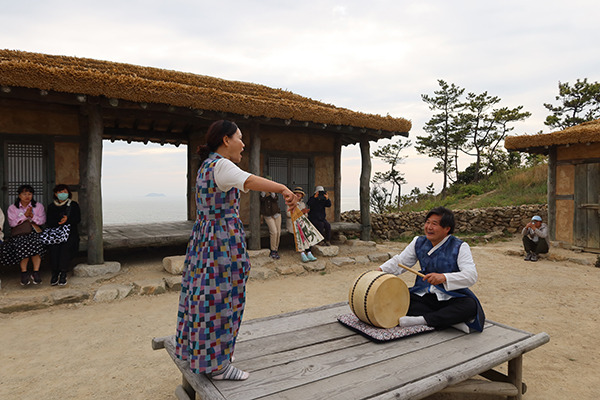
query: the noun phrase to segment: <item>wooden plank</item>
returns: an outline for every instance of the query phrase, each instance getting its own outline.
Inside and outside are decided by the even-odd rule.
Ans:
[[[164,341],[165,349],[181,372],[185,384],[186,381],[202,398],[214,400],[227,400],[215,387],[210,379],[204,374],[196,374],[191,371],[188,362],[180,360],[179,358],[175,356],[175,338],[173,335],[170,340]]]
[[[338,375],[345,375],[350,371],[354,371],[411,353],[418,349],[434,347],[465,334],[456,330],[450,331],[433,331],[426,334],[411,336],[399,341],[395,341],[378,344],[371,342],[316,356],[306,359],[302,359],[289,363],[282,363],[274,367],[252,371],[252,381],[242,388],[232,385],[221,385],[221,381],[216,384],[229,400],[262,398],[267,395],[279,396],[284,391],[296,388],[300,388],[299,392],[294,391],[294,395],[288,398],[308,398],[315,399],[328,398],[331,394],[321,397],[320,393],[325,392],[328,388],[335,391],[340,389],[339,385],[334,385],[333,389],[326,385],[313,391],[313,385],[317,381]],[[365,379],[358,377],[353,377],[349,382],[344,378],[344,386]],[[306,386],[310,386],[310,397],[303,397],[306,390]]]
[[[320,325],[334,321],[338,315],[350,313],[351,311],[347,303],[343,302],[306,310],[297,311],[280,315],[251,320],[242,323],[237,340],[238,343],[251,339],[255,339],[260,337],[276,335],[292,331],[300,330]]]
[[[549,341],[549,336],[545,333],[541,333],[518,342],[504,347],[466,362],[447,369],[437,374],[421,379],[406,386],[372,398],[372,400],[382,400],[402,398],[403,399],[421,399],[446,387],[476,375],[481,372],[482,366],[496,366],[514,357],[541,346]]]
[[[440,393],[472,394],[485,395],[514,396],[518,394],[518,391],[516,387],[510,383],[504,382],[492,382],[480,379],[467,379],[467,380],[441,390]]]
[[[265,355],[265,349],[269,349],[267,354],[273,354],[282,355],[282,353],[297,350],[304,353],[306,357],[313,353],[313,349],[320,344],[324,344],[327,346],[336,346],[333,342],[342,340],[349,337],[358,344],[368,342],[367,338],[357,335],[352,331],[336,321],[316,327],[314,327],[288,332],[274,336],[267,336],[251,340],[246,340],[236,347],[235,353],[236,359],[236,364],[246,360],[254,360]]]
[[[315,360],[313,368],[314,381],[309,384],[298,385],[285,391],[275,392],[264,399],[362,399],[383,394],[391,390],[396,390],[427,377],[442,374],[447,369],[462,365],[489,353],[525,339],[522,333],[493,326],[482,334],[466,335],[454,330],[437,331],[404,339],[389,346],[372,345],[370,349],[358,348],[349,350],[338,358],[334,352],[321,364]],[[461,379],[455,379],[451,374],[446,382],[431,394],[445,387],[476,375],[476,372]],[[296,370],[295,374],[306,374],[309,366],[304,365],[304,370]],[[478,367],[482,370],[487,370],[491,366]],[[416,385],[419,390],[429,387]],[[373,381],[377,381],[377,385],[368,385]],[[284,379],[295,379],[293,375]],[[434,343],[426,343],[431,338]],[[321,366],[321,370],[314,366]],[[441,354],[445,355],[440,359]]]

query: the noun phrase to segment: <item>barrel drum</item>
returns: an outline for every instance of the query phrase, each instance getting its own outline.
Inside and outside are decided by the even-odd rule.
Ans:
[[[405,316],[408,310],[410,299],[409,291],[407,286],[402,279],[394,275],[380,271],[367,271],[359,276],[352,285],[349,291],[349,304],[352,311],[360,320],[364,322],[380,328],[391,328],[398,325],[400,317]]]

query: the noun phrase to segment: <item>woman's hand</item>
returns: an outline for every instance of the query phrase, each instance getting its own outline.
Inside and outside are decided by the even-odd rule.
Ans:
[[[61,219],[58,224],[61,225],[65,224],[67,221],[68,218],[65,214]]]
[[[282,192],[281,192],[285,200],[285,202],[288,207],[292,207],[296,205],[298,200],[296,196],[291,190],[286,187],[285,188]]]
[[[30,219],[33,218],[33,211],[31,207],[28,207],[24,214],[25,216],[26,217]]]

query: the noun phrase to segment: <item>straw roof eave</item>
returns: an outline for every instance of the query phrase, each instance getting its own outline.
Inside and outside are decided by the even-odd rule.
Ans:
[[[545,134],[529,135],[513,136],[505,138],[505,149],[510,150],[533,152],[540,152],[540,149],[546,149],[553,146],[594,143],[600,142],[600,119],[579,124],[561,131]]]
[[[10,86],[121,99],[136,102],[165,104],[182,107],[260,117],[335,125],[340,125],[384,131],[383,138],[391,134],[408,133],[412,123],[405,119],[358,112],[320,102],[286,91],[251,83],[233,81],[182,72],[81,58],[58,56],[7,50],[0,50],[0,85]]]

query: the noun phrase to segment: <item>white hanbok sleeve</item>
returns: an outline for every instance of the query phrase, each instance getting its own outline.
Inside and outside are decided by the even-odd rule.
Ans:
[[[222,158],[217,161],[214,168],[214,176],[215,182],[219,189],[226,192],[235,187],[244,192],[249,192],[244,187],[245,182],[252,174],[244,171],[231,161],[225,158]]]

